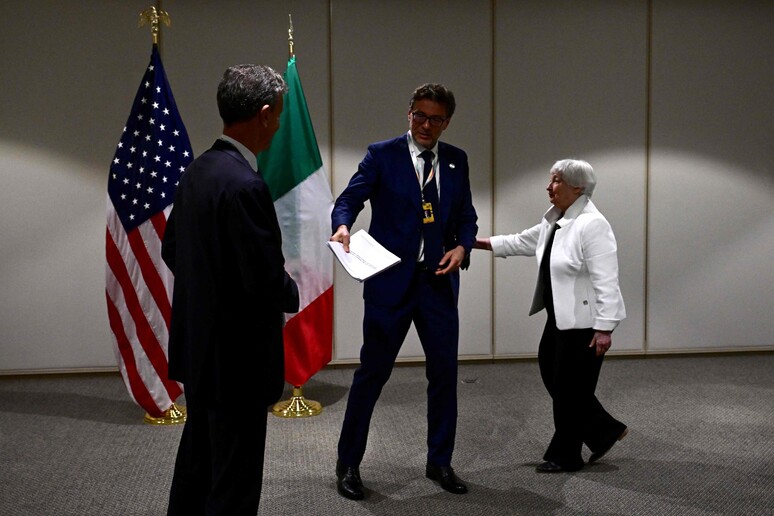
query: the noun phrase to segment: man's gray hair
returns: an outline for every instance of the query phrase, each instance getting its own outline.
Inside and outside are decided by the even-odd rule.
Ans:
[[[582,193],[590,198],[596,186],[596,179],[594,171],[590,164],[586,161],[573,159],[565,159],[556,162],[551,168],[550,173],[554,173],[561,177],[564,182],[573,187],[579,187],[583,189]]]
[[[281,75],[267,65],[242,64],[230,67],[225,71],[217,91],[217,104],[220,115],[225,125],[252,119],[266,104],[274,108],[279,100],[287,91],[287,86]]]

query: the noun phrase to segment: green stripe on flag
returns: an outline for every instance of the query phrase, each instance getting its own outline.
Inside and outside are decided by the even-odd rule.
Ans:
[[[295,55],[289,59],[287,70],[284,75],[289,91],[284,97],[284,105],[280,120],[280,127],[275,135],[269,148],[258,155],[258,165],[269,187],[273,200],[276,201],[294,188],[309,176],[322,167],[322,161],[295,62]]]
[[[299,387],[331,360],[332,350],[333,292],[333,256],[325,244],[330,235],[330,214],[333,203],[333,197],[317,144],[297,70],[295,57],[290,57],[285,75],[288,91],[284,98],[279,130],[274,137],[270,148],[258,155],[258,164],[271,192],[282,234],[282,246],[286,270],[297,283],[300,297],[300,311],[286,316],[287,323],[283,331],[285,346],[285,380]]]

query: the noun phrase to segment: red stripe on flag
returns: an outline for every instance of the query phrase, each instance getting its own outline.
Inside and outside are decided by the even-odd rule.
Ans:
[[[129,243],[148,290],[156,303],[168,329],[170,328],[171,314],[171,308],[166,289],[157,269],[148,252],[139,229],[137,228],[127,234]]]
[[[285,351],[285,378],[287,382],[295,386],[302,386],[317,372],[332,359],[333,313],[333,287],[331,286],[298,314],[289,320],[284,329]]]
[[[178,181],[193,155],[187,133],[177,110],[158,51],[154,44],[149,65],[146,69],[110,166],[107,188],[106,292],[113,305],[114,326],[121,330],[113,333],[117,357],[128,388],[127,369],[135,370],[159,410],[166,411],[182,392],[181,386],[168,378],[167,346],[171,316],[171,293],[173,289],[173,278],[161,256],[162,239]],[[155,413],[146,400],[134,399],[149,413]],[[121,353],[118,347],[119,340],[130,347],[131,354]],[[164,125],[154,122],[155,115],[164,111]],[[151,171],[162,163],[165,171]]]
[[[156,214],[150,218],[150,220],[157,233],[159,240],[163,240],[163,238],[165,231],[167,219],[164,212],[162,211]]]
[[[168,378],[168,366],[167,359],[161,346],[145,316],[125,264],[112,237],[108,231],[106,241],[106,248],[107,262],[123,292],[127,310],[135,322],[137,338],[160,379],[172,400],[176,399],[182,392],[178,384]],[[132,233],[138,231],[133,229]]]
[[[132,395],[139,405],[149,413],[152,417],[161,417],[164,413],[156,404],[141,377],[136,366],[134,354],[128,338],[126,335],[120,315],[106,290],[107,307],[110,326],[114,334],[119,352],[126,371],[126,377]]]

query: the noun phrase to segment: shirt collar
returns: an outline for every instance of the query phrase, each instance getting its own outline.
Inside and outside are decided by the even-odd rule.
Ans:
[[[257,165],[257,156],[250,151],[247,147],[238,141],[230,137],[225,135],[221,135],[219,139],[227,142],[233,145],[243,156],[255,173],[258,170]]]
[[[563,215],[558,207],[552,205],[544,214],[544,219],[551,224],[561,221],[560,226],[564,226],[570,221],[577,217],[590,201],[589,197],[582,193],[565,212]]]
[[[407,133],[407,138],[410,150],[413,156],[419,156],[420,153],[426,150],[432,151],[437,158],[437,154],[438,141],[432,149],[427,149],[420,145],[414,140],[410,130]]]

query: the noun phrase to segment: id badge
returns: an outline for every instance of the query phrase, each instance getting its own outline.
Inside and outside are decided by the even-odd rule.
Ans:
[[[432,203],[428,202],[423,202],[422,206],[424,213],[423,223],[425,224],[434,223],[434,217]]]

